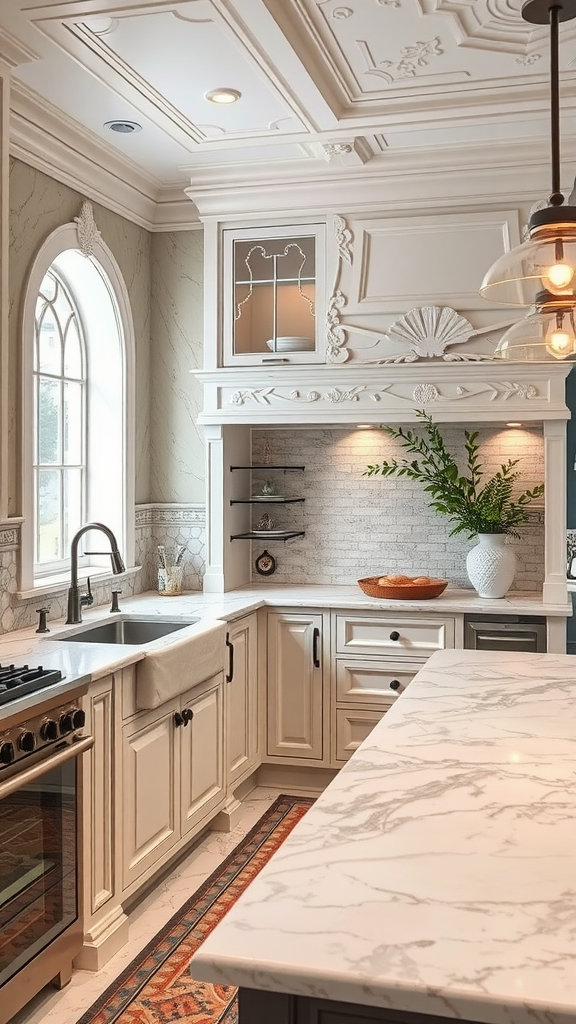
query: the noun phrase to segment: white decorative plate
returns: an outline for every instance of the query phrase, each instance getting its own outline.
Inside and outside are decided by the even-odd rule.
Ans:
[[[271,339],[266,342],[267,347],[272,351],[282,352],[303,351],[313,351],[315,346],[314,339],[299,337],[278,337],[276,340],[276,349],[274,346],[274,340]]]

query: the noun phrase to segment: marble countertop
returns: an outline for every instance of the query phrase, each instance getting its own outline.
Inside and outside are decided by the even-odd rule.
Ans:
[[[229,621],[264,606],[294,608],[338,608],[406,613],[418,611],[434,615],[460,614],[469,612],[495,614],[538,614],[554,616],[566,616],[572,613],[571,601],[564,605],[544,604],[540,593],[511,592],[503,599],[480,599],[473,590],[449,588],[437,599],[416,601],[387,601],[369,597],[356,586],[272,585],[252,585],[225,593],[188,592],[178,596],[163,597],[154,591],[120,601],[120,612],[175,617],[198,617],[200,621],[188,629],[198,633],[212,626],[216,620]],[[50,638],[37,634],[34,626],[0,635],[0,663],[21,665],[26,662],[60,670],[66,681],[57,688],[44,691],[47,696],[65,693],[67,688],[81,679],[94,680],[141,660],[146,654],[144,649],[127,645],[69,643],[61,635],[75,628],[60,620],[49,620]],[[110,618],[108,605],[83,610],[83,624],[99,622]],[[172,634],[154,642],[155,647],[170,643]],[[23,698],[22,710],[33,705],[35,698]],[[13,701],[10,705],[11,712],[21,709]],[[0,705],[0,722],[5,713]]]
[[[576,682],[573,656],[462,651],[435,653],[191,960],[191,976],[203,980],[497,1024],[574,1024],[576,1017]]]
[[[265,605],[277,607],[344,608],[403,612],[423,611],[432,614],[486,613],[495,614],[538,614],[564,617],[572,614],[571,600],[561,604],[543,603],[541,592],[509,592],[504,599],[481,599],[473,590],[448,587],[438,598],[416,601],[376,599],[365,595],[357,585],[277,585],[271,584],[254,584],[225,593],[190,592],[179,597],[161,598],[154,591],[122,602],[122,608],[129,610],[145,607],[166,614],[167,604],[171,614],[174,609],[180,614],[209,614],[214,618],[229,620]]]

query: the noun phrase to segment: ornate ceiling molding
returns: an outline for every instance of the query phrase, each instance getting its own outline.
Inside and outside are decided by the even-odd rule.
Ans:
[[[546,33],[538,30],[521,19],[520,14],[521,4],[520,0],[476,0],[472,3],[467,0],[416,0],[423,14],[431,15],[436,13],[446,15],[458,45],[510,53],[520,55],[526,54],[531,43],[536,38],[545,38]]]

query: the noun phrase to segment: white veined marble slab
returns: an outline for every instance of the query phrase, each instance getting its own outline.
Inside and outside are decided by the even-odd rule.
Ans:
[[[444,650],[434,655],[192,959],[191,974],[199,979],[498,1024],[567,1024],[576,1022],[576,660],[568,656]]]

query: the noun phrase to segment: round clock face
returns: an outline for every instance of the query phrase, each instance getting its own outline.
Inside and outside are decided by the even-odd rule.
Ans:
[[[270,575],[276,570],[276,562],[273,556],[271,555],[265,550],[262,554],[257,557],[255,564],[257,572],[262,575]]]

